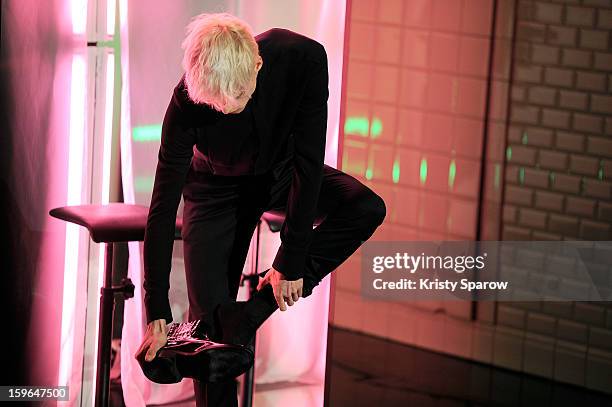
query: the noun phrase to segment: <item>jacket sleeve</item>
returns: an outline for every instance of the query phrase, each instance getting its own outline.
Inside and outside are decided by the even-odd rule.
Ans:
[[[298,105],[292,130],[295,142],[294,159],[294,170],[286,207],[286,216],[280,232],[281,244],[272,265],[289,280],[296,280],[303,277],[306,255],[312,239],[313,226],[323,173],[326,138],[328,108],[327,103],[329,97],[327,56],[324,47],[316,41],[312,41],[314,48],[314,57],[305,62],[311,71],[311,75],[306,81],[303,95]]]
[[[147,323],[157,319],[166,319],[167,323],[173,320],[168,296],[172,254],[175,232],[175,221],[183,187],[193,154],[193,145],[197,142],[194,134],[185,124],[175,88],[173,95],[164,117],[160,145],[152,195],[145,232],[143,249],[144,271],[144,281],[143,286],[146,292],[144,298],[147,319]]]

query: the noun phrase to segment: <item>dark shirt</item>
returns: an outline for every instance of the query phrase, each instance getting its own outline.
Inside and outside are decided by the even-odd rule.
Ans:
[[[206,172],[213,176],[236,176],[264,174],[274,170],[287,159],[288,150],[292,153],[293,175],[286,208],[286,218],[280,232],[281,244],[272,265],[290,280],[302,278],[306,254],[312,238],[312,228],[322,179],[327,125],[328,73],[327,56],[324,47],[314,40],[289,30],[275,28],[255,36],[264,65],[258,73],[256,89],[244,110],[238,114],[223,114],[204,104],[195,104],[188,97],[183,76],[175,88],[164,118],[153,191],[144,239],[144,282],[147,323],[164,317],[168,323],[173,321],[168,297],[175,219],[188,169]]]
[[[247,103],[243,111],[237,114],[218,114],[214,121],[196,130],[201,134],[197,139],[192,160],[192,165],[196,171],[216,175],[229,176],[248,175],[255,174],[256,159],[259,151],[259,134],[255,127],[255,114],[253,105],[254,95]]]

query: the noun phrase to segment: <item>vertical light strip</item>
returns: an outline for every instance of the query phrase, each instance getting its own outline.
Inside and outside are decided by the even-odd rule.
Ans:
[[[119,69],[122,86],[120,90],[120,132],[121,166],[123,185],[123,195],[125,203],[135,203],[135,195],[133,183],[134,178],[133,171],[131,139],[130,141],[131,130],[129,104],[130,97],[129,94],[129,37],[127,25],[128,25],[128,0],[119,0],[119,14],[120,32],[119,36],[116,40],[120,47],[117,54],[120,59]],[[129,257],[135,261],[129,263],[134,265],[134,270],[140,270],[139,256],[131,256]],[[132,242],[131,247],[139,247],[139,242]]]
[[[106,63],[105,88],[104,121],[104,132],[102,162],[102,181],[101,204],[108,204],[110,200],[110,180],[112,152],[113,126],[114,102],[114,83],[115,57],[113,53],[108,53]],[[98,275],[97,288],[98,293],[103,285],[106,262],[105,250],[108,243],[99,245]],[[95,325],[95,348],[94,355],[98,355],[98,338],[100,334],[98,324]],[[94,361],[94,367],[93,372],[97,372],[97,357]],[[96,315],[100,315],[99,302],[96,305]]]
[[[110,176],[111,154],[113,131],[114,94],[114,78],[115,60],[113,52],[107,55],[106,72],[105,97],[104,124],[104,133],[102,169],[102,192],[101,196],[102,204],[106,204],[109,203],[110,190]]]
[[[392,177],[393,183],[398,183],[400,179],[400,154],[396,155],[396,159],[394,160],[392,172]]]
[[[84,55],[74,55],[72,61],[70,99],[70,123],[68,153],[67,205],[77,205],[81,203],[82,183],[83,150],[85,137],[85,96],[86,82],[85,59]],[[74,341],[74,319],[76,303],[76,288],[79,253],[79,237],[80,227],[72,223],[67,223],[66,232],[64,267],[61,335],[58,385],[70,385],[70,376],[72,368],[72,360]]]
[[[448,186],[451,191],[453,189],[456,176],[456,162],[454,158],[450,161],[448,173]]]
[[[419,176],[420,180],[420,184],[423,185],[426,183],[427,175],[427,170],[428,168],[427,159],[424,157],[421,158]]]
[[[111,36],[114,35],[115,31],[115,16],[116,4],[116,0],[107,0],[107,9],[106,13],[107,17],[106,22],[106,27],[107,35]]]
[[[71,0],[70,4],[70,8],[72,24],[73,34],[83,34],[85,33],[87,17],[87,0]]]

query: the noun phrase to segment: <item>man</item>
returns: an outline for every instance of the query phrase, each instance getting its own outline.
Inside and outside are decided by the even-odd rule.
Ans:
[[[200,319],[207,325],[211,338],[220,342],[248,344],[259,326],[278,308],[283,312],[302,297],[307,297],[325,276],[334,270],[369,238],[385,217],[385,204],[379,196],[356,179],[324,164],[327,119],[328,77],[327,55],[323,46],[314,40],[285,29],[272,29],[253,37],[250,27],[243,21],[227,13],[198,15],[189,25],[183,45],[185,74],[175,88],[163,122],[161,143],[144,243],[145,300],[148,328],[138,355],[145,351],[148,362],[166,342],[166,324],[173,320],[168,300],[169,278],[176,213],[182,192],[184,200],[182,236],[189,303],[189,320]],[[280,233],[282,242],[271,267],[261,281],[253,298],[246,302],[236,302],[239,283],[252,234],[262,213],[271,209],[284,209],[287,214]],[[237,406],[235,379],[220,383],[194,383],[198,405]],[[313,221],[321,216],[326,218],[313,231]]]

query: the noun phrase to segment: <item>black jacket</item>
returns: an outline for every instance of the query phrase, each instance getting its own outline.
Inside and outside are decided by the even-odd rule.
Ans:
[[[164,318],[171,323],[172,317],[168,296],[175,219],[187,173],[191,165],[195,171],[206,171],[214,175],[233,176],[267,173],[284,159],[288,144],[292,144],[294,172],[286,209],[286,219],[280,232],[281,244],[272,265],[290,280],[302,278],[306,253],[310,243],[314,218],[322,179],[327,125],[328,71],[326,50],[317,41],[286,29],[274,28],[256,36],[263,65],[258,74],[255,93],[249,101],[254,117],[256,141],[253,134],[243,134],[239,144],[234,137],[227,137],[219,123],[227,123],[231,115],[225,115],[204,104],[195,104],[188,98],[183,76],[175,88],[164,118],[153,191],[144,239],[144,281],[147,322]]]

